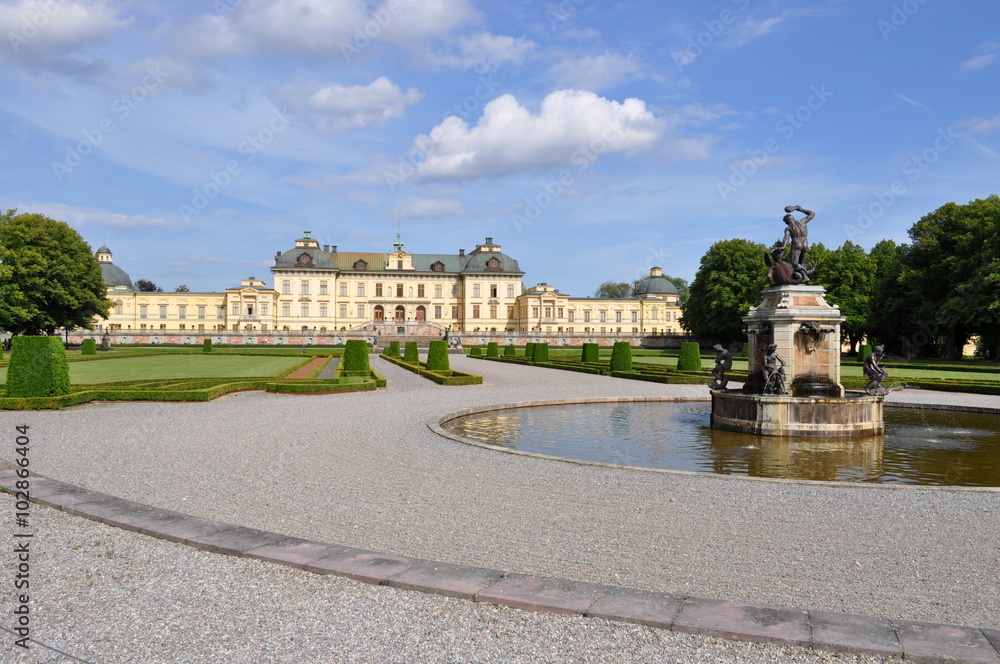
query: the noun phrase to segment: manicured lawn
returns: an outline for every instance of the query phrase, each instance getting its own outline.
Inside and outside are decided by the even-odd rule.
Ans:
[[[289,368],[302,361],[303,357],[275,357],[197,354],[184,355],[164,354],[165,355],[100,360],[84,362],[69,363],[71,384],[90,384],[119,381],[172,378],[229,377],[260,377],[271,376]],[[0,381],[6,381],[6,366],[0,369]]]

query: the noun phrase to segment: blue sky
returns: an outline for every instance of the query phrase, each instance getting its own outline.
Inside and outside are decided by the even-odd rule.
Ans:
[[[575,296],[590,295],[602,280],[632,280],[654,266],[691,281],[703,253],[717,240],[738,237],[769,244],[781,237],[783,206],[796,203],[817,212],[810,239],[834,248],[849,239],[869,248],[884,237],[906,242],[906,230],[920,217],[950,201],[962,203],[998,192],[1000,173],[1000,6],[993,0],[793,0],[488,2],[477,0],[228,0],[119,2],[115,0],[16,0],[0,4],[0,206],[47,214],[72,224],[94,248],[107,242],[118,265],[169,290],[182,282],[195,290],[221,290],[250,275],[268,279],[273,256],[309,228],[320,242],[348,251],[390,251],[398,207],[406,250],[421,253],[456,252],[492,237],[523,267],[527,286],[544,280]]]

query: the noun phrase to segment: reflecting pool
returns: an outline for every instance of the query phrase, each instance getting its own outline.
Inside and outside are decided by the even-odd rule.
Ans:
[[[461,437],[522,451],[576,459],[654,468],[776,478],[902,484],[1000,487],[1000,419],[998,415],[926,409],[885,408],[886,433],[863,438],[780,438],[740,434],[712,429],[709,425],[710,403],[641,402],[530,407],[475,414],[445,422],[442,427]]]

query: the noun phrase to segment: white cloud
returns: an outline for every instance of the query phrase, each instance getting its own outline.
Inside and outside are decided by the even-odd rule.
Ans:
[[[461,217],[467,214],[465,207],[459,200],[444,198],[423,199],[415,198],[403,201],[401,208],[404,219],[438,220],[444,218],[452,218]]]
[[[976,51],[976,55],[962,63],[959,67],[964,71],[973,71],[985,68],[993,64],[1000,56],[1000,43],[996,42],[986,42],[978,47]]]
[[[372,42],[384,42],[411,47],[421,44],[428,38],[445,36],[453,29],[479,19],[479,14],[468,0],[384,0],[374,6],[364,0],[243,0],[235,10],[224,14],[204,14],[192,25],[181,25],[176,35],[178,46],[194,48],[199,53],[222,55],[256,51],[282,52],[312,55],[340,55],[361,53]]]
[[[493,70],[505,63],[520,65],[534,50],[536,46],[534,42],[524,37],[516,38],[504,35],[496,35],[486,32],[481,32],[472,35],[460,37],[455,41],[457,53],[437,56],[432,59],[437,63],[459,68],[476,68],[480,70]]]
[[[424,145],[426,156],[414,175],[416,180],[472,179],[521,171],[571,165],[585,167],[604,152],[630,152],[649,147],[658,139],[662,131],[662,124],[640,99],[630,98],[621,103],[600,97],[592,92],[568,89],[552,92],[543,100],[539,113],[534,115],[518,103],[512,95],[504,95],[488,103],[478,123],[472,127],[459,117],[450,116],[428,134],[414,140],[414,152]]]
[[[406,106],[417,102],[422,96],[416,88],[410,88],[405,92],[383,75],[368,85],[350,85],[332,84],[317,88],[318,84],[313,84],[285,88],[281,94],[288,106],[308,118],[316,131],[323,133],[336,132],[373,125],[383,126],[390,118],[402,117]]]
[[[128,23],[129,19],[120,18],[121,7],[110,0],[21,0],[0,6],[0,35],[4,35],[8,44],[0,50],[0,63],[13,62],[24,64],[44,65],[64,57],[85,46],[105,39],[118,28]]]
[[[597,90],[613,86],[623,82],[642,77],[644,66],[634,54],[623,55],[607,52],[601,55],[581,57],[562,56],[559,62],[551,67],[548,72],[561,87],[573,87],[590,90]]]
[[[170,227],[182,228],[183,224],[172,222],[166,219],[120,213],[94,207],[72,207],[62,203],[42,203],[38,204],[26,204],[17,206],[20,212],[30,212],[42,214],[54,219],[65,222],[82,233],[89,227],[95,227],[118,231],[140,230],[155,227],[165,228]]]
[[[989,119],[985,119],[977,117],[966,120],[955,126],[962,128],[967,129],[971,132],[976,133],[989,133],[1000,130],[1000,114]]]

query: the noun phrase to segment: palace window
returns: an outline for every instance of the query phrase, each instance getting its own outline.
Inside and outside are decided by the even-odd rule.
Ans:
[[[322,318],[326,318],[328,314],[328,304],[324,302],[319,304],[319,316]]]
[[[404,284],[400,283],[396,283],[396,298],[400,298],[404,297]]]
[[[267,316],[269,308],[267,303],[262,303],[261,306],[261,315],[263,316]]]
[[[233,301],[231,311],[232,315],[239,315],[239,303]]]
[[[121,315],[123,312],[123,302],[119,299],[116,303],[115,309],[115,313]]]
[[[439,298],[443,297],[443,292],[442,285],[438,284],[436,285],[435,286],[435,293],[434,297]]]
[[[493,319],[497,318],[497,312],[498,314],[497,306],[495,305],[490,305],[490,318]]]
[[[206,307],[203,305],[199,305],[197,308],[197,314],[199,319],[205,319],[206,317]]]
[[[290,281],[285,279],[282,283],[282,293],[287,295],[290,294]]]
[[[473,305],[472,312],[472,318],[476,319],[480,318],[480,305],[476,304],[477,305]]]
[[[223,319],[225,318],[224,307],[225,306],[219,305],[216,307],[217,311],[217,319]]]
[[[491,284],[490,287],[490,297],[494,298],[498,297],[498,286],[495,284]]]
[[[302,280],[301,283],[301,294],[304,295],[308,295],[309,293],[309,282],[306,280]]]
[[[440,305],[435,305],[434,310],[434,317],[439,320],[442,316],[442,306]]]
[[[288,317],[291,315],[290,312],[290,303],[282,303],[282,314],[284,317]]]
[[[452,297],[458,297],[459,291],[459,287],[457,284],[452,286]]]
[[[545,314],[545,318],[551,318],[552,316],[552,307],[548,306],[544,308]]]
[[[515,288],[513,284],[508,284],[507,287],[507,298],[511,298],[515,297]]]
[[[568,312],[568,322],[572,323],[575,322],[575,310],[571,308]]]
[[[340,296],[345,297],[348,295],[348,285],[345,281],[340,283],[339,292]]]
[[[452,316],[451,314],[452,319],[458,319],[459,317],[459,308],[457,305],[453,305],[455,306],[452,306]]]
[[[163,319],[167,318],[167,306],[165,305],[159,305],[159,316],[162,320]]]
[[[308,317],[309,315],[309,307],[308,303],[302,303],[301,306],[300,311],[300,315],[303,317]]]
[[[507,315],[508,319],[513,318],[514,312],[514,306],[512,305],[508,305],[507,308]]]
[[[360,281],[357,285],[357,296],[360,297],[364,297],[366,288],[365,287],[365,283],[361,282]]]
[[[537,318],[539,315],[539,310],[540,310],[538,306],[533,306],[532,309],[532,317]]]
[[[473,284],[473,288],[472,297],[481,297],[481,288],[480,284],[476,283],[478,284]]]
[[[631,314],[631,322],[636,323],[634,322],[638,322],[638,312],[636,311],[632,311]]]
[[[328,282],[324,280],[319,282],[319,295],[328,295]]]
[[[357,317],[360,318],[365,318],[365,305],[363,304],[358,304],[357,307]]]
[[[178,310],[178,317],[181,319],[186,319],[186,305],[179,305]]]
[[[591,313],[588,309],[583,312],[584,318],[584,322],[586,323],[591,321]]]
[[[342,319],[347,317],[347,305],[342,303],[339,307],[339,315]]]
[[[378,297],[382,297],[383,295],[383,284],[381,283],[376,283],[375,286],[375,296]]]
[[[418,284],[417,289],[417,297],[421,298],[425,297],[425,285],[423,284]]]
[[[143,304],[139,306],[139,317],[142,318],[147,318],[148,316],[148,305]]]
[[[620,311],[615,311],[615,322],[619,323],[622,322],[622,312]]]

